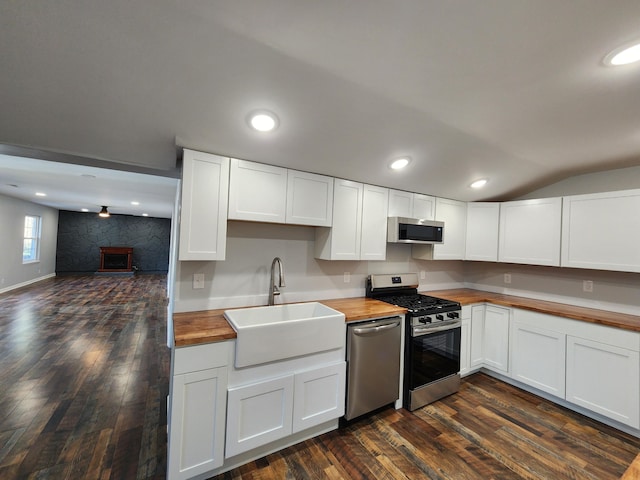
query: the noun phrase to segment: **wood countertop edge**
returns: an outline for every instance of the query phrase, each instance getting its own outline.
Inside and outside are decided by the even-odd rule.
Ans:
[[[633,331],[640,332],[640,316],[582,307],[556,302],[547,301],[470,289],[449,289],[422,292],[429,295],[457,301],[463,306],[479,303],[487,303],[526,310]],[[181,347],[237,339],[237,334],[224,317],[226,308],[202,311],[173,313],[174,347]],[[318,302],[345,314],[346,323],[367,319],[406,314],[406,309],[365,297],[322,300]]]

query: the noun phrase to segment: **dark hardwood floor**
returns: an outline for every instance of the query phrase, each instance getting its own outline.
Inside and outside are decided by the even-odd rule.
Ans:
[[[0,478],[107,479],[166,478],[166,398],[169,381],[169,352],[165,346],[166,317],[165,276],[142,275],[131,278],[85,276],[54,278],[0,296]],[[460,392],[416,411],[386,409],[347,426],[273,454],[216,477],[220,479],[460,479],[619,479],[640,450],[640,440],[479,373],[463,380]]]
[[[168,392],[169,351],[166,347],[166,275],[139,275],[133,277],[78,276],[49,279],[30,286],[0,295],[0,478],[105,479],[166,478],[166,396]]]

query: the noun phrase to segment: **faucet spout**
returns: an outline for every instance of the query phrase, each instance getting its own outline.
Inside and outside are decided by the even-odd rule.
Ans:
[[[271,266],[271,270],[269,292],[269,296],[268,305],[274,305],[275,296],[280,295],[279,287],[285,287],[284,269],[282,261],[279,257],[275,257],[272,262]],[[276,263],[278,266],[278,283],[276,286],[275,279],[275,271]]]

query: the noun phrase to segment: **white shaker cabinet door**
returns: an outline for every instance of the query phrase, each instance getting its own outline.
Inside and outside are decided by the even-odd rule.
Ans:
[[[294,379],[293,374],[244,386],[229,388],[228,393],[227,432],[225,457],[229,458],[244,452],[292,434],[292,418]]]
[[[334,179],[331,177],[292,170],[288,170],[288,176],[286,212],[286,223],[293,224],[328,227],[332,226]]]
[[[565,395],[565,368],[566,346],[566,334],[546,329],[527,323],[522,323],[517,321],[513,323],[512,344],[512,378],[563,399]]]
[[[363,193],[362,230],[361,235],[360,260],[386,260],[387,235],[387,221],[388,189],[364,184]]]
[[[550,198],[509,202],[505,202],[500,205],[499,249],[499,262],[554,266],[560,266],[560,246],[561,232],[562,198]]]
[[[413,196],[413,203],[412,218],[422,219],[429,220],[434,220],[435,214],[435,205],[436,201],[434,197],[422,194],[414,193]]]
[[[229,159],[210,154],[185,149],[183,159],[183,172],[181,198],[181,207],[179,233],[179,249],[178,257],[179,261],[194,260],[224,260],[226,252],[227,210],[229,179]]]
[[[465,260],[484,261],[496,262],[498,260],[499,224],[499,214],[500,204],[489,202],[473,202],[467,204],[465,255]]]
[[[509,374],[509,344],[510,308],[499,307],[492,305],[486,305],[484,313],[484,327],[483,344],[484,366],[495,371],[506,374]]]
[[[393,217],[402,217],[411,218],[413,213],[413,193],[409,192],[391,189],[389,192],[388,209],[388,216]]]
[[[562,266],[578,268],[599,269],[617,271],[640,272],[640,189],[596,194],[563,197],[562,241]]]
[[[435,220],[444,222],[444,230],[443,243],[433,245],[433,259],[446,260],[461,260],[465,257],[466,225],[466,214],[467,208],[465,202],[440,198],[436,198]]]
[[[334,184],[333,224],[332,228],[316,228],[315,257],[326,260],[359,260],[361,248],[362,222],[363,184],[347,180],[335,179]]]
[[[342,417],[345,411],[345,388],[346,366],[345,361],[329,365],[295,374],[294,383],[293,426],[293,434],[319,424]]]
[[[227,366],[173,376],[172,385],[168,457],[168,476],[170,480],[191,478],[222,466],[224,459],[225,414],[227,379]]]
[[[287,169],[279,167],[231,158],[229,196],[229,219],[277,223],[285,223],[286,213],[287,185]]]
[[[567,335],[566,396],[566,400],[637,429],[640,428],[640,362],[638,352],[594,341]]]

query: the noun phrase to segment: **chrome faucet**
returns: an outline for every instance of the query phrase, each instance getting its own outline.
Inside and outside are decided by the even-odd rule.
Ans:
[[[275,257],[272,262],[271,270],[268,305],[274,305],[274,297],[281,294],[278,287],[285,287],[285,281],[284,276],[283,265],[282,261],[279,257]],[[275,266],[278,262],[279,270],[279,281],[277,286],[275,283]]]

